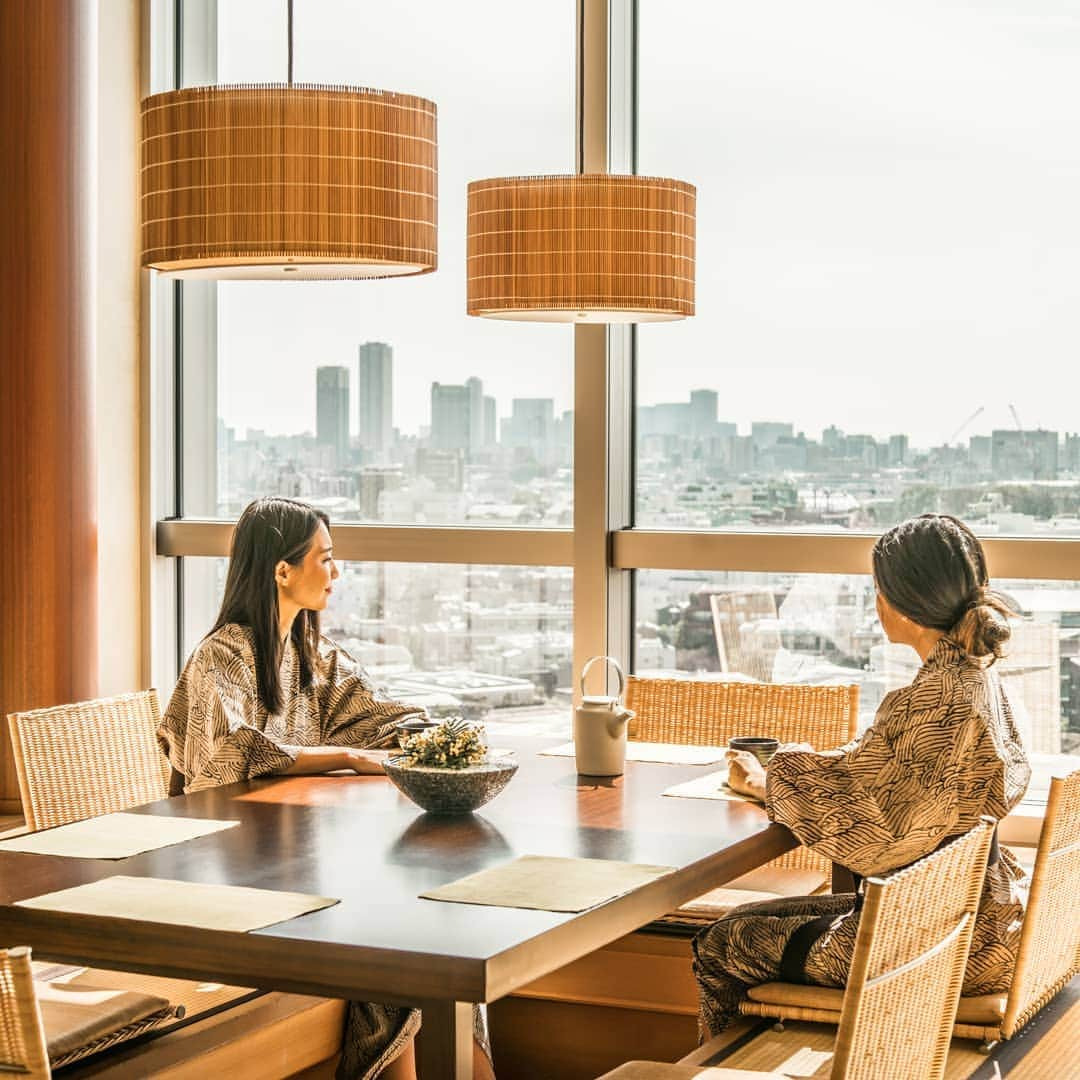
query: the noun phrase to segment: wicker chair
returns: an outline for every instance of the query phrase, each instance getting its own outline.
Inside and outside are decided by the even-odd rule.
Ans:
[[[156,729],[161,718],[155,689],[107,698],[13,714],[8,718],[23,811],[30,831],[44,829],[162,799],[168,795],[169,765],[156,740]]]
[[[107,698],[13,714],[8,719],[24,815],[30,831],[51,828],[168,797],[169,765],[155,737],[160,715],[155,689]],[[48,1022],[43,1033],[29,1021],[38,1006],[30,975],[29,950],[11,950],[0,969],[0,982],[7,991],[8,979],[17,978],[22,988],[11,1004],[5,996],[0,1049],[22,1030],[21,1041],[10,1041],[8,1047],[24,1046],[41,1061],[41,1039],[50,1035]],[[53,1069],[149,1031],[167,1019],[184,1014],[184,1006],[165,1003],[169,1011],[121,1028],[83,1048],[74,1056],[53,1054]],[[104,984],[115,990],[117,983],[123,986],[125,976],[103,970]],[[31,1071],[33,1076],[49,1076],[47,1060],[43,1071]]]
[[[961,997],[954,1034],[960,1037],[981,1039],[980,1049],[988,1051],[996,1041],[1010,1039],[1080,971],[1080,769],[1063,778],[1053,778],[1031,880],[1031,888],[1013,977],[1007,994]]]
[[[960,998],[954,1032],[957,1037],[981,1040],[980,1050],[988,1053],[996,1041],[1011,1038],[1080,971],[1080,769],[1069,776],[1052,780],[1046,815],[1037,852],[1015,969],[1008,992]],[[835,1023],[840,1022],[841,992],[783,984],[770,984],[750,990],[751,1001],[743,1005],[743,1014],[789,1019],[811,1019]],[[807,1016],[806,1007],[812,997],[814,1016]]]
[[[855,738],[858,714],[858,685],[808,686],[628,677],[625,704],[637,714],[630,723],[629,737],[635,740],[683,744],[724,745],[734,736],[773,736],[783,743],[806,742],[822,750],[843,745]],[[782,896],[811,894],[826,887],[832,869],[828,861],[802,846],[722,887],[710,891],[660,920],[663,924],[693,927],[715,920],[739,904]]]
[[[0,1072],[11,1072],[36,1080],[48,1080],[52,1069],[68,1065],[143,1034],[166,1021],[183,1016],[183,1012],[162,999],[135,993],[59,993],[55,1009],[51,1001],[41,1002],[33,977],[30,948],[18,947],[0,951]]]
[[[944,1076],[950,1038],[971,941],[994,822],[986,818],[980,825],[948,846],[885,878],[868,878],[847,990],[822,991],[844,998],[831,1069],[832,1080],[940,1080]],[[706,1068],[713,1057],[724,1052],[722,1035],[712,1047],[707,1043],[677,1065],[631,1062],[605,1075],[604,1080],[678,1080],[682,1077],[748,1079],[771,1074]],[[800,1019],[818,1020],[817,1009],[807,1004]],[[820,988],[801,987],[809,999]]]

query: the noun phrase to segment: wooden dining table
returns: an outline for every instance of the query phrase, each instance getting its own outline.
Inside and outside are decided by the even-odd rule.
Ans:
[[[492,1002],[796,846],[788,830],[768,822],[762,807],[748,802],[661,797],[665,789],[718,767],[628,762],[624,777],[579,777],[572,757],[540,756],[552,739],[499,739],[515,753],[521,767],[504,792],[474,814],[451,817],[424,814],[383,777],[350,775],[266,778],[175,797],[136,808],[140,814],[239,820],[240,826],[122,860],[93,860],[0,851],[0,944],[28,944],[42,957],[59,961],[322,996],[417,1006],[424,1012],[418,1056],[422,1080],[472,1077],[472,1003]],[[301,892],[337,898],[336,905],[246,934],[19,907],[14,902],[118,874]],[[671,867],[672,872],[579,914],[434,901],[419,894],[472,873],[530,854],[612,860]]]

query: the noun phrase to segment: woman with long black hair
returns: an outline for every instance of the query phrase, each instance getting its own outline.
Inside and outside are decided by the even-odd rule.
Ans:
[[[1010,635],[1011,602],[990,586],[982,545],[963,523],[947,515],[929,514],[903,522],[883,535],[874,546],[872,564],[879,619],[888,640],[913,646],[923,663],[911,684],[884,697],[871,727],[848,746],[817,753],[807,746],[782,747],[764,771],[751,754],[728,752],[730,786],[763,801],[771,819],[788,827],[804,845],[859,876],[880,875],[907,865],[975,826],[984,814],[1001,820],[1021,799],[1031,775],[1007,697],[992,666]],[[717,1034],[736,1016],[748,987],[778,979],[839,988],[846,983],[860,916],[856,896],[845,894],[787,898],[740,906],[700,933],[694,943],[694,969],[700,988],[702,1036]],[[1027,877],[1011,852],[996,846],[996,835],[979,905],[963,991],[966,996],[1006,990],[1014,967],[1027,888]]]
[[[320,634],[319,613],[326,607],[339,572],[334,562],[328,516],[300,501],[275,497],[258,499],[246,508],[236,526],[221,610],[212,629],[193,652],[180,677],[157,734],[173,768],[172,795],[269,775],[312,774],[342,770],[381,775],[384,748],[395,744],[395,726],[407,716],[423,710],[385,697],[346,652]],[[421,1023],[418,1010],[363,1002],[350,1002],[338,1080],[415,1080],[413,1039]],[[481,1020],[477,1012],[477,1040],[482,1053],[474,1054],[477,1077],[492,1076]]]

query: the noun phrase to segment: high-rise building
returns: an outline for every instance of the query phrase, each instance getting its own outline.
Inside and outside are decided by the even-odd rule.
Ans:
[[[537,463],[548,465],[553,463],[556,455],[554,406],[553,399],[515,398],[512,402],[512,414],[503,424],[502,441],[507,448],[529,450]]]
[[[690,398],[690,413],[691,429],[690,434],[695,438],[707,438],[715,433],[718,416],[718,394],[716,390],[700,389],[691,391]]]
[[[338,468],[345,466],[349,458],[349,373],[347,368],[338,366],[326,366],[317,368],[317,396],[316,441],[318,445],[330,448],[332,466]]]
[[[754,447],[759,450],[767,449],[775,444],[781,437],[794,438],[793,424],[787,423],[753,421],[751,427],[751,437]]]
[[[387,454],[391,447],[393,436],[392,422],[393,404],[392,376],[393,364],[393,351],[390,345],[380,342],[368,342],[358,346],[357,387],[354,429],[359,447],[365,452],[365,460],[375,461]]]
[[[901,466],[906,463],[909,453],[909,437],[905,434],[891,435],[888,442],[887,461],[888,466]]]
[[[469,453],[483,448],[485,444],[485,429],[488,407],[485,403],[482,380],[471,376],[463,385],[433,383],[431,390],[431,418],[430,444],[433,449],[462,449]],[[494,420],[494,399],[489,399],[493,402],[490,408],[492,425]]]
[[[445,384],[434,382],[431,388],[431,426],[430,441],[432,449],[445,450],[462,449],[468,451],[471,447],[471,394],[468,385]]]
[[[489,448],[495,445],[497,441],[496,399],[492,396],[486,394],[483,398],[483,447]]]
[[[465,385],[469,393],[469,439],[468,448],[475,451],[481,449],[484,443],[484,398],[482,381],[476,377],[471,377],[466,380]]]
[[[1064,458],[1062,467],[1072,473],[1080,473],[1080,434],[1066,433],[1064,441]]]
[[[995,479],[1040,480],[1057,479],[1059,439],[1057,431],[996,429],[991,432],[991,450],[993,475]]]
[[[993,454],[992,445],[992,440],[990,436],[972,436],[969,440],[969,457],[972,467],[979,472],[988,473],[992,471]]]

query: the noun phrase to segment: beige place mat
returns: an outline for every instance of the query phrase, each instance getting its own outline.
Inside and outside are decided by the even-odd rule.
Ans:
[[[425,899],[492,906],[521,908],[559,912],[581,912],[673,872],[673,867],[636,864],[610,860],[525,855],[505,864],[479,872],[420,895]]]
[[[145,814],[112,813],[0,842],[0,851],[6,851],[68,857],[104,859],[123,859],[148,851],[159,849],[237,826],[240,821],[161,816]]]
[[[122,918],[149,922],[191,926],[207,929],[242,932],[258,929],[337,904],[340,900],[312,895],[244,887],[116,875],[83,885],[17,902],[17,906],[76,914]]]
[[[717,800],[745,801],[761,805],[759,801],[735,791],[727,786],[728,770],[720,770],[671,787],[661,793],[665,796]]]
[[[724,760],[728,747],[721,747],[627,741],[626,760],[631,761],[691,765],[703,765],[712,764]],[[574,743],[572,742],[540,751],[541,755],[550,756],[573,757],[575,753]]]

